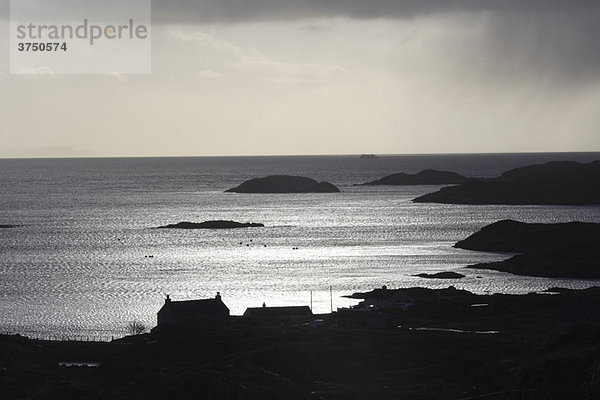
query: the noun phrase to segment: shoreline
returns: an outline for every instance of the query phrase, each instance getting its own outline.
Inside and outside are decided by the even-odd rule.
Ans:
[[[312,392],[324,399],[382,397],[382,382],[395,382],[387,388],[389,396],[419,396],[424,399],[436,399],[442,393],[448,398],[462,398],[474,387],[482,394],[514,389],[514,369],[518,368],[526,372],[518,378],[520,387],[530,390],[574,392],[589,378],[589,339],[600,335],[600,315],[589,316],[569,311],[594,306],[600,302],[600,288],[575,291],[558,289],[554,295],[478,295],[454,289],[437,290],[411,288],[375,290],[403,298],[412,292],[416,299],[411,307],[403,311],[390,306],[368,311],[352,311],[312,316],[307,320],[324,319],[323,325],[304,325],[304,320],[286,324],[277,319],[250,319],[236,316],[220,327],[188,328],[179,333],[156,338],[148,334],[122,338],[109,343],[36,341],[22,337],[0,336],[0,346],[9,352],[0,353],[0,366],[7,370],[4,374],[6,393],[21,393],[30,396],[84,396],[94,393],[104,393],[107,399],[134,395],[152,399],[167,396],[193,396],[199,388],[215,387],[225,393],[243,391],[248,398],[275,399],[314,399]],[[16,364],[7,362],[6,354],[18,355]],[[564,379],[546,379],[558,371],[564,375]],[[567,359],[572,363],[568,371],[560,368]],[[541,351],[545,355],[544,360],[536,358]]]

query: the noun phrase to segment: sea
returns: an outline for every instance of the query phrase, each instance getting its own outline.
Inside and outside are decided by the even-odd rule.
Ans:
[[[434,288],[452,286],[478,293],[523,293],[542,291],[550,287],[584,288],[600,284],[592,280],[535,278],[490,271],[464,268],[473,264],[505,259],[511,255],[468,251],[454,248],[453,244],[492,222],[508,218],[526,222],[600,222],[600,206],[479,206],[412,203],[413,198],[438,190],[441,186],[355,186],[397,172],[415,173],[428,168],[451,171],[472,177],[492,177],[514,167],[564,160],[584,162],[600,159],[600,153],[537,153],[515,154],[382,155],[377,158],[362,158],[358,155],[314,156],[157,158],[0,159],[0,223],[18,226],[0,230],[0,333],[19,334],[33,338],[67,340],[108,340],[125,335],[128,323],[137,320],[150,328],[156,325],[156,315],[168,293],[174,301],[214,297],[218,291],[233,315],[241,315],[247,307],[295,305],[312,305],[314,313],[325,313],[357,303],[343,296],[384,286],[391,288],[420,286]],[[342,193],[308,194],[246,194],[224,193],[247,179],[275,174],[306,176],[338,185]],[[163,225],[185,221],[199,222],[218,219],[263,223],[266,227],[229,230],[192,230],[154,229]],[[431,280],[413,276],[419,273],[454,271],[467,276],[459,280]]]

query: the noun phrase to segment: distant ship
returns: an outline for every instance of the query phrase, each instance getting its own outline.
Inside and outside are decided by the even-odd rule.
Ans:
[[[379,157],[374,154],[363,154],[359,157],[362,159],[378,159]]]

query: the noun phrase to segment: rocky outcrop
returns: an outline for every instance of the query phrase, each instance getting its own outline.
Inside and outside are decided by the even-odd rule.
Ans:
[[[456,243],[454,247],[471,250],[495,252],[522,253],[500,262],[477,264],[468,267],[480,269],[489,269],[521,275],[545,277],[591,279],[600,279],[600,224],[575,222],[556,224],[530,224],[509,220],[503,220],[487,226],[465,239]]]
[[[327,182],[317,182],[316,180],[306,177],[282,175],[274,175],[261,178],[257,178],[251,179],[234,188],[226,190],[226,192],[245,193],[323,193],[340,192],[339,188],[332,184]]]
[[[264,227],[264,224],[260,223],[242,223],[234,221],[222,220],[214,220],[212,221],[207,221],[199,223],[187,222],[180,222],[176,224],[171,224],[163,226],[158,227],[158,229],[232,229],[245,228],[260,227]]]
[[[432,274],[424,273],[414,275],[414,276],[423,278],[432,279],[461,279],[465,277],[465,275],[458,273],[449,271],[447,272],[441,272]]]
[[[588,242],[574,245],[569,247],[561,247],[554,249],[543,250],[514,256],[504,261],[471,265],[467,268],[494,270],[518,275],[557,278],[590,279],[600,279],[600,244]]]
[[[475,296],[474,294],[468,291],[449,286],[448,288],[438,289],[434,289],[419,287],[389,289],[385,286],[368,292],[357,292],[343,297],[358,299],[368,299],[389,300],[401,297],[415,299],[436,299],[442,297],[448,298],[453,297],[462,297]]]
[[[443,188],[436,192],[424,195],[412,200],[415,202],[457,204],[491,204],[514,205],[600,205],[600,177],[600,160],[585,164],[574,162],[552,162],[541,165],[535,165],[509,170],[497,178],[487,179],[470,180],[460,185]]]
[[[415,174],[398,173],[386,176],[378,180],[376,180],[362,184],[363,185],[427,185],[450,184],[458,184],[466,182],[468,178],[465,177],[454,172],[444,171],[439,171],[431,169],[427,169]]]
[[[518,253],[523,253],[573,245],[587,241],[600,239],[600,224],[575,222],[550,224],[534,223],[527,223],[511,220],[502,220],[486,226],[479,231],[456,243],[454,247],[463,249],[480,251]]]

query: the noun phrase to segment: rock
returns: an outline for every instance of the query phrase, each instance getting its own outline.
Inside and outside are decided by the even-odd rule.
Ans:
[[[456,243],[454,247],[470,250],[496,252],[523,253],[554,248],[566,245],[573,245],[587,240],[600,239],[600,224],[575,222],[551,224],[534,223],[530,224],[512,220],[502,220],[486,226],[479,231]]]
[[[443,297],[454,297],[475,296],[471,292],[453,287],[452,285],[447,288],[439,289],[433,289],[420,287],[416,287],[392,289],[382,288],[375,289],[369,292],[358,292],[342,297],[357,299],[389,299],[396,298],[400,296],[408,296],[415,299],[429,299]]]
[[[478,232],[455,244],[455,247],[472,250],[496,252],[525,253],[516,255],[504,261],[472,265],[468,268],[488,269],[511,273],[518,275],[560,278],[600,279],[600,224],[575,222],[558,224],[528,224],[510,220],[503,220],[485,227]]]
[[[560,287],[552,287],[545,290],[544,291],[544,292],[549,293],[574,293],[578,291],[574,289],[572,289]]]
[[[418,274],[413,276],[415,276],[430,279],[461,279],[465,277],[465,275],[458,273],[448,271],[450,272],[441,272],[432,274],[424,273]]]
[[[339,188],[332,184],[327,182],[318,182],[313,179],[305,177],[281,175],[275,175],[262,178],[257,178],[251,179],[234,188],[226,190],[226,192],[245,193],[325,193],[340,192]]]
[[[243,228],[260,227],[264,227],[264,224],[260,223],[242,223],[234,221],[220,220],[214,220],[212,221],[207,221],[199,223],[187,222],[180,222],[176,224],[171,224],[164,226],[157,227],[159,229],[234,229]]]
[[[471,265],[467,268],[483,269],[487,269],[511,273],[517,275],[557,278],[588,279],[600,279],[600,245],[593,243],[581,243],[557,248],[516,255],[504,261]]]
[[[467,181],[468,178],[465,177],[453,172],[443,171],[439,171],[431,169],[427,169],[416,174],[396,173],[377,180],[361,184],[364,185],[427,185],[450,184],[459,184]]]
[[[600,204],[600,185],[596,184],[600,181],[600,160],[585,164],[574,162],[552,162],[541,165],[535,165],[509,170],[497,178],[487,179],[470,180],[460,185],[443,188],[436,192],[427,194],[412,200],[416,202],[455,204],[491,204],[514,205],[596,205]]]

